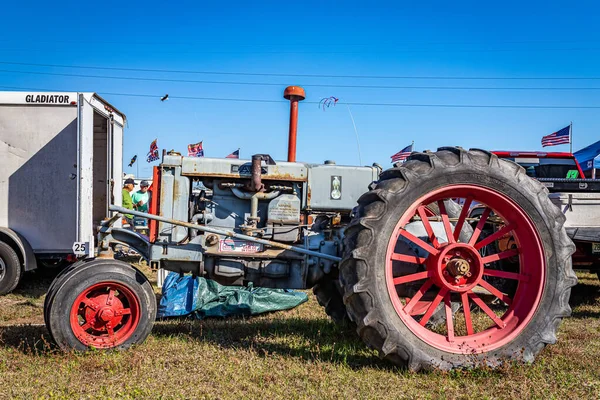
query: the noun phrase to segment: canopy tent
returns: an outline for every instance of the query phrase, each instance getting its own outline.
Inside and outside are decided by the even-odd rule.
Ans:
[[[581,167],[583,171],[586,175],[591,176],[592,169],[600,168],[600,140],[586,147],[575,152],[574,155]],[[587,172],[591,172],[588,175]]]

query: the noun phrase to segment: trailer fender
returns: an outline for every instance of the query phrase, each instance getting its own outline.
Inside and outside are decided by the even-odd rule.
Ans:
[[[142,256],[148,261],[150,254],[150,242],[148,241],[142,236],[137,233],[127,229],[119,228],[111,228],[111,234],[112,238],[120,242],[124,243],[134,249]]]
[[[23,236],[11,229],[0,227],[0,240],[6,243],[13,248],[17,254],[23,266],[24,271],[30,271],[37,268],[37,261],[35,255],[31,246]]]

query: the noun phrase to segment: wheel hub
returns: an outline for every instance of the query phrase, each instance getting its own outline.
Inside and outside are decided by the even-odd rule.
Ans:
[[[110,308],[103,308],[98,314],[98,319],[104,322],[109,322],[115,316],[115,312]]]
[[[4,278],[6,267],[4,262],[0,257],[0,280],[2,280]]]
[[[469,262],[467,260],[460,258],[454,258],[447,262],[446,267],[449,273],[456,278],[466,277],[470,277],[471,275]]]
[[[484,268],[478,251],[470,245],[461,243],[454,243],[445,246],[437,256],[428,258],[427,267],[431,272],[434,280],[440,288],[445,288],[453,292],[463,293],[469,291],[478,284],[482,277]]]

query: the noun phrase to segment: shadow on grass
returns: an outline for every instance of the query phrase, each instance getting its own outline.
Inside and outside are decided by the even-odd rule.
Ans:
[[[590,306],[597,305],[600,301],[600,285],[594,284],[584,283],[580,281],[576,286],[572,288],[571,295],[569,303],[573,310],[572,318],[600,318],[600,311],[592,311],[584,309],[579,306]]]
[[[62,271],[63,267],[57,267],[47,268],[42,267],[30,272],[26,272],[16,288],[12,293],[16,295],[33,298],[39,298],[45,295],[54,278]]]
[[[165,339],[173,338],[214,344],[220,348],[237,349],[253,349],[261,358],[276,355],[299,358],[308,361],[319,361],[345,365],[353,369],[361,369],[367,367],[393,371],[402,370],[386,361],[379,359],[376,354],[364,345],[352,328],[339,327],[333,323],[323,319],[310,320],[295,318],[276,320],[268,320],[251,318],[210,319],[201,321],[189,319],[174,319],[158,322],[151,333],[155,337]],[[17,325],[0,328],[0,346],[12,348],[25,354],[46,355],[54,354],[60,351],[53,342],[46,328],[40,325]]]
[[[15,325],[13,326],[0,327],[0,346],[13,348],[26,354],[34,354],[38,355],[56,353],[58,350],[45,326],[41,325]]]
[[[263,357],[275,354],[300,358],[304,360],[316,360],[346,365],[352,368],[374,367],[389,370],[397,370],[395,366],[378,358],[376,354],[365,346],[352,327],[341,327],[325,319],[312,319],[290,318],[271,320],[255,318],[235,318],[226,320],[210,319],[202,321],[186,319],[165,320],[154,326],[153,336],[166,338],[175,337],[211,343],[220,347],[233,349],[250,348]]]

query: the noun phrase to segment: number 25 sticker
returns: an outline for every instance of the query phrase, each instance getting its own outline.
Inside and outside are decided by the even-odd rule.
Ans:
[[[72,249],[73,253],[76,255],[83,255],[87,254],[87,243],[83,242],[74,242]]]

